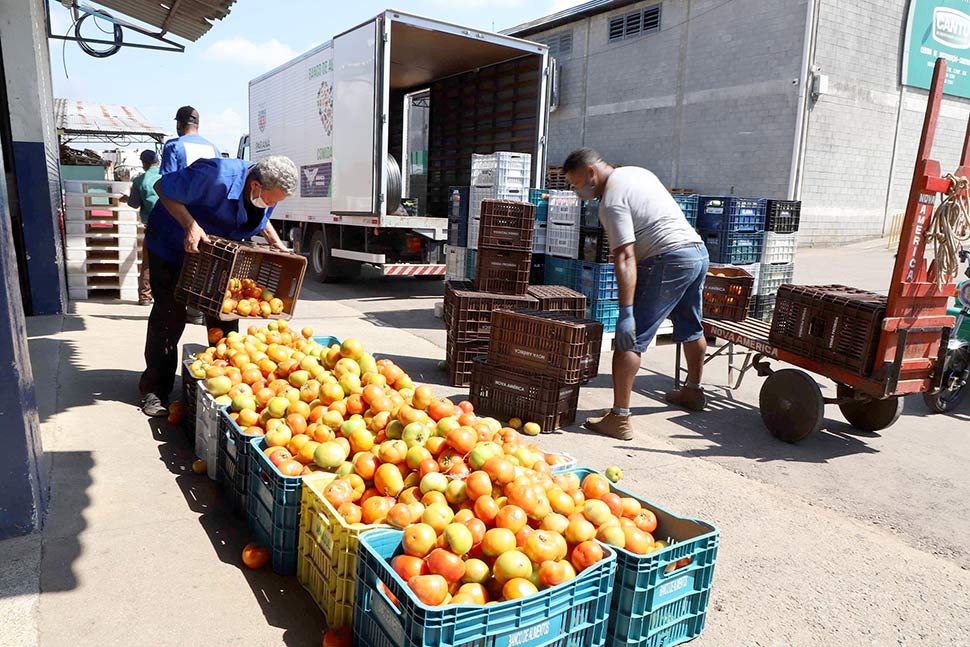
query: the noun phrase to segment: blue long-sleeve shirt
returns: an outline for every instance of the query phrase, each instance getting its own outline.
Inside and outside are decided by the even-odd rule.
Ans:
[[[197,134],[188,134],[168,141],[164,144],[160,167],[160,171],[163,175],[180,170],[189,166],[198,159],[221,158],[221,153],[214,144]]]

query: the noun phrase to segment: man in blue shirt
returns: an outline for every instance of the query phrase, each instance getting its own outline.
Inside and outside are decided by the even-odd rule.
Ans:
[[[160,171],[163,175],[183,169],[199,159],[212,158],[220,158],[221,154],[217,147],[212,143],[198,134],[199,120],[199,112],[190,106],[183,106],[176,112],[176,129],[178,136],[166,142],[163,149]]]
[[[185,253],[198,253],[199,242],[208,242],[210,234],[239,241],[261,233],[272,246],[282,251],[287,250],[269,220],[273,207],[295,191],[299,185],[298,170],[290,158],[272,155],[254,164],[238,159],[199,159],[187,168],[162,176],[154,186],[159,200],[152,211],[146,233],[150,279],[154,302],[149,318],[145,349],[146,368],[140,380],[143,413],[150,416],[167,415],[166,402],[173,386],[178,362],[178,344],[186,323],[186,306],[175,299],[175,290]],[[235,329],[238,322],[222,322],[215,318],[208,318],[208,326]]]

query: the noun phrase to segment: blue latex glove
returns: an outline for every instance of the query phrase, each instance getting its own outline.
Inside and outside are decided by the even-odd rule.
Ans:
[[[618,319],[616,325],[614,343],[615,350],[624,351],[628,351],[632,350],[636,340],[636,335],[634,313],[632,304],[629,306],[620,306]]]

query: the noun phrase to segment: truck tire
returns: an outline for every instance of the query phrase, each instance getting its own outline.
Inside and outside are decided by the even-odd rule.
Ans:
[[[332,258],[326,228],[321,228],[312,235],[308,251],[309,257],[308,268],[312,275],[320,282],[336,282],[350,280],[358,277],[361,269],[361,264],[357,262],[339,260]]]

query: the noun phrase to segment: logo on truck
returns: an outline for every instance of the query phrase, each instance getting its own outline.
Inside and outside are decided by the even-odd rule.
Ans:
[[[331,84],[326,81],[322,81],[317,94],[317,104],[319,116],[324,129],[328,136],[332,135],[333,125],[333,88]]]
[[[970,48],[970,16],[957,10],[943,7],[936,7],[933,14],[933,38],[941,44],[955,48],[962,49]]]
[[[266,109],[260,109],[257,113],[257,125],[260,132],[262,132],[265,130],[266,122]]]

